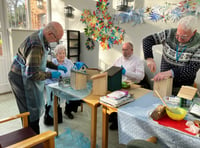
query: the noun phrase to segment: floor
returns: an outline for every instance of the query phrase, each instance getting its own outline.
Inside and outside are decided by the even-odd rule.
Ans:
[[[67,118],[63,113],[63,123],[59,124],[59,133],[60,133],[64,132],[67,127],[77,130],[81,132],[87,137],[90,139],[90,132],[91,114],[91,110],[89,106],[85,103],[83,105],[83,112],[80,111],[80,106],[77,113],[73,113],[74,115],[74,119],[72,120]],[[0,95],[0,119],[8,117],[19,113],[15,99],[12,93],[7,93],[9,94]],[[118,131],[113,131],[109,130],[108,134],[109,132],[108,148],[124,148],[127,146],[118,143]],[[0,134],[6,133],[15,129],[21,128],[21,120],[17,120],[9,122],[9,124],[1,124],[0,129]],[[101,148],[102,136],[101,138],[102,132],[102,108],[100,107],[98,108],[97,123],[97,142],[98,148]],[[40,124],[40,128],[41,132],[43,132],[49,130],[53,130],[53,126],[48,126],[44,125],[43,121],[43,117],[41,117]],[[63,111],[64,113],[64,103],[61,104]]]

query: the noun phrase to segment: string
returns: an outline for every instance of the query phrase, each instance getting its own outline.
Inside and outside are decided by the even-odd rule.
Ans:
[[[178,54],[178,50],[179,46],[177,44],[176,51],[176,61],[178,61],[182,54],[185,50],[187,47],[187,46],[184,47],[180,54]]]

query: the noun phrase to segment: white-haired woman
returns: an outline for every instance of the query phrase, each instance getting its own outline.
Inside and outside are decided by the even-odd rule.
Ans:
[[[71,72],[71,68],[72,69],[74,65],[72,61],[71,60],[66,58],[66,47],[64,45],[60,44],[56,46],[54,50],[56,58],[54,58],[53,57],[52,62],[57,65],[62,65],[66,67],[68,71],[65,73],[61,71],[58,72],[61,72],[61,75],[63,78],[70,77]],[[74,118],[71,112],[75,110],[73,109],[76,108],[80,105],[79,101],[69,101],[69,103],[66,102],[65,105],[65,112],[64,110],[65,115],[67,115],[69,119],[73,119]],[[48,83],[58,82],[58,79],[51,79],[46,82]],[[49,69],[48,69],[48,71],[53,71]]]

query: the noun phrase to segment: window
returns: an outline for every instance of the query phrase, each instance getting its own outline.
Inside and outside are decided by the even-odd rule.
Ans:
[[[47,0],[7,0],[8,10],[8,14],[9,26],[10,28],[14,28],[33,29],[39,29],[47,24]]]
[[[2,43],[3,45],[2,40],[2,33],[0,31],[0,56],[4,55],[3,54],[3,49],[1,48],[3,47]]]

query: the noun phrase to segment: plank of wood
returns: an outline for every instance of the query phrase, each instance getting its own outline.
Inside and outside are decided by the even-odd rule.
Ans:
[[[179,92],[178,93],[177,97],[178,95],[178,97],[190,100],[192,100],[197,92],[197,88],[195,88],[191,86],[182,86]]]

